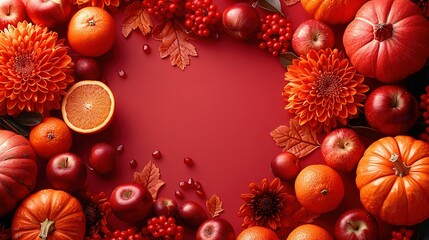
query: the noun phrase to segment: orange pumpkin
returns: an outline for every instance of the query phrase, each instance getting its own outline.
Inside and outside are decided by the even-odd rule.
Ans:
[[[29,240],[41,239],[58,240],[81,240],[84,238],[86,226],[85,217],[82,207],[79,201],[71,195],[61,190],[45,189],[37,192],[26,198],[16,210],[12,220],[12,239]]]
[[[342,24],[350,22],[354,18],[357,11],[367,0],[301,0],[301,3],[305,11],[313,18],[324,22],[330,24]]]
[[[395,225],[413,225],[421,222],[429,217],[429,145],[425,142],[415,139],[409,136],[398,136],[394,137],[385,137],[378,140],[371,144],[366,150],[363,156],[359,161],[356,172],[356,185],[360,192],[360,199],[364,207],[371,213],[387,223]]]

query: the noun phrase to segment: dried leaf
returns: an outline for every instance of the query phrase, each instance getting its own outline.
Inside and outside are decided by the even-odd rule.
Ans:
[[[297,223],[297,224],[310,223],[314,222],[320,215],[321,214],[316,214],[309,211],[306,208],[302,207],[301,208],[291,216],[290,220],[292,224]]]
[[[281,7],[281,4],[279,0],[257,0],[255,4],[259,7],[268,11],[280,14],[280,15],[284,15],[283,14]]]
[[[286,70],[287,66],[291,65],[293,60],[296,59],[298,59],[298,56],[295,54],[291,52],[288,52],[284,53],[280,53],[279,55],[279,59],[282,65]]]
[[[285,6],[291,6],[301,1],[299,0],[284,0]]]
[[[127,7],[124,12],[126,14],[126,18],[122,24],[122,33],[125,38],[129,36],[130,33],[134,30],[138,29],[143,33],[141,34],[145,35],[151,32],[153,25],[152,21],[149,14],[145,9],[142,1],[136,1],[127,6]]]
[[[367,126],[348,126],[352,129],[355,130],[358,134],[369,138],[373,140],[377,140],[381,138],[386,137],[386,135],[375,129]]]
[[[134,175],[134,182],[135,182],[144,186],[148,189],[154,199],[156,199],[158,191],[165,183],[165,182],[160,179],[160,171],[158,167],[151,161],[149,161],[145,166],[141,172],[135,172]]]
[[[195,47],[189,43],[189,36],[177,22],[173,21],[168,21],[155,27],[152,32],[154,39],[162,41],[162,42],[159,48],[161,58],[165,58],[170,56],[170,61],[173,66],[176,66],[183,70],[190,64],[190,56],[197,56],[197,52]]]
[[[305,126],[300,126],[297,120],[294,119],[290,119],[289,126],[283,125],[278,127],[270,133],[277,146],[284,148],[284,152],[285,150],[294,154],[299,158],[306,156],[319,147],[320,145],[316,132],[309,129]]]
[[[220,215],[220,213],[224,211],[223,207],[223,203],[220,199],[216,194],[215,194],[211,196],[209,200],[206,201],[206,206],[209,213],[212,218],[216,217]]]

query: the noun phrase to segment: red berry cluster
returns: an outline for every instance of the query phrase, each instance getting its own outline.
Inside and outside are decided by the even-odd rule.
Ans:
[[[166,19],[170,19],[174,16],[180,14],[181,6],[181,0],[143,0],[143,6],[147,8],[146,9],[149,14],[153,15],[159,19],[162,20]]]
[[[420,133],[418,137],[419,137],[419,139],[424,141],[429,142],[429,86],[426,86],[425,91],[425,93],[421,94],[420,97],[420,101],[419,106],[422,111],[423,111],[422,114],[423,121],[426,127],[425,128],[424,132]]]
[[[262,41],[259,44],[259,48],[269,51],[273,56],[277,56],[281,53],[287,52],[290,46],[290,42],[293,34],[291,25],[287,18],[283,17],[278,14],[273,14],[271,15],[266,15],[264,19],[261,20],[261,25],[260,30],[257,35],[257,38]]]
[[[405,227],[402,227],[398,230],[393,230],[391,234],[392,236],[391,240],[411,240],[414,234],[414,231]]]
[[[145,235],[141,232],[139,232],[137,228],[129,228],[125,230],[117,230],[113,232],[113,236],[108,240],[149,240],[151,239],[147,236],[143,236]]]
[[[221,20],[222,16],[221,12],[219,12],[216,5],[210,0],[185,0],[185,20],[184,24],[186,29],[191,32],[201,37],[206,37],[210,35],[212,27]]]
[[[147,225],[146,229],[142,229],[145,233],[146,231],[151,235],[157,239],[164,239],[169,240],[167,239],[176,240],[180,240],[184,239],[184,229],[181,225],[176,225],[176,220],[172,217],[158,216],[160,217],[153,217],[147,221]]]

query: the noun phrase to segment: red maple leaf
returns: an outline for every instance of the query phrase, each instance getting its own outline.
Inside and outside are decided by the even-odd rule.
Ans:
[[[158,191],[165,183],[165,182],[160,179],[161,174],[159,168],[151,161],[149,161],[145,166],[141,172],[135,172],[134,175],[134,182],[141,184],[147,188],[151,194],[154,200],[155,199],[156,199]]]
[[[124,12],[126,16],[122,24],[122,33],[124,37],[128,37],[130,33],[134,30],[138,29],[143,33],[141,34],[145,35],[151,32],[153,25],[152,21],[149,14],[145,9],[142,1],[136,1],[127,6]]]

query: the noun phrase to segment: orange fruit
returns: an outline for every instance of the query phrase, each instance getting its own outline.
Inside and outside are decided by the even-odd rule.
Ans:
[[[294,187],[297,199],[301,205],[310,211],[319,214],[325,213],[333,210],[339,206],[343,199],[344,195],[344,185],[341,177],[337,171],[327,165],[319,164],[313,164],[315,165],[310,165],[301,170],[301,171],[296,178]]]
[[[304,224],[297,227],[288,235],[287,240],[331,240],[333,239],[329,233],[328,231],[321,227],[313,224]]]
[[[356,13],[363,4],[369,0],[301,0],[301,3],[305,11],[313,18],[324,22],[331,25],[338,24],[344,24],[350,22],[354,18]]]
[[[36,154],[41,157],[45,159],[49,159],[53,156],[59,153],[66,152],[70,150],[72,143],[72,133],[66,123],[61,119],[54,117],[45,117],[39,124],[33,127],[30,131],[29,137],[29,141]]]
[[[69,22],[67,36],[69,44],[74,51],[84,56],[96,57],[107,53],[112,47],[115,41],[116,36],[115,33],[115,23],[113,17],[104,9],[97,7],[86,7],[77,11],[72,17]]]
[[[115,109],[115,100],[112,91],[107,85],[100,81],[94,80],[83,80],[72,85],[63,98],[61,109],[63,118],[66,124],[75,132],[86,134],[96,133],[101,131],[108,127],[112,120]]]
[[[260,226],[253,226],[245,229],[238,235],[236,240],[277,240],[279,239],[275,232],[272,230],[268,228]]]

